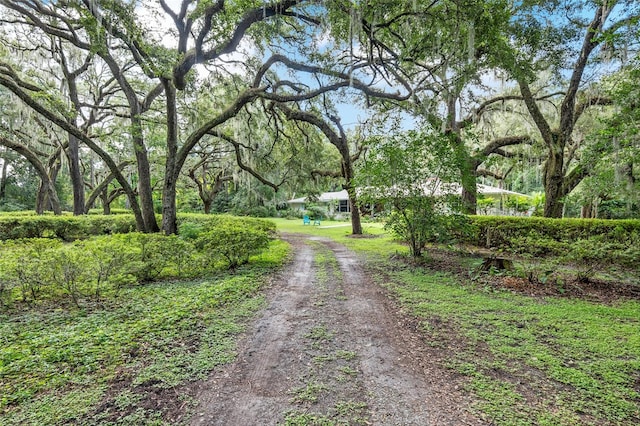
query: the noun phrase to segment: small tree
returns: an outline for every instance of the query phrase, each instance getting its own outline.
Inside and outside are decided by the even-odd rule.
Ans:
[[[460,210],[459,185],[456,181],[459,173],[459,158],[444,136],[431,131],[411,131],[388,138],[379,137],[370,140],[368,154],[362,166],[358,171],[358,186],[362,188],[361,201],[369,204],[378,203],[392,209],[385,226],[398,236],[409,243],[412,256],[419,257],[428,242],[447,242],[451,240],[451,221],[464,221],[464,217],[456,213]]]

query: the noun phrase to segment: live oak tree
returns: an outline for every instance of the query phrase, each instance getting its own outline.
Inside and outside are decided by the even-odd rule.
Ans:
[[[610,97],[614,106],[611,113],[599,120],[599,128],[592,134],[590,143],[583,155],[584,161],[594,164],[591,173],[579,186],[575,197],[582,201],[582,217],[612,217],[616,218],[637,216],[640,208],[640,200],[638,191],[640,162],[640,144],[639,129],[640,115],[638,107],[640,69],[637,56],[623,66],[621,70],[606,78],[602,84],[605,95]]]
[[[29,74],[28,63],[20,63],[7,56],[0,68],[0,83],[30,108],[51,123],[79,140],[97,154],[108,166],[127,195],[139,228],[145,230],[144,220],[137,200],[137,196],[113,159],[96,138],[87,133],[88,129],[77,126],[70,120],[73,116],[66,104],[60,96],[60,92],[45,84],[39,84],[37,74]],[[61,42],[58,46],[72,45],[76,49],[91,52],[91,44],[79,20],[74,7],[58,7],[58,3],[22,2],[3,1],[1,4],[14,13],[5,13],[2,18],[3,22],[10,24],[12,29],[19,31],[31,30],[34,34],[40,34],[42,38],[49,37]],[[29,47],[31,41],[30,37],[16,38],[16,33],[8,33],[3,36],[9,40],[7,46],[18,45],[14,50],[19,51]],[[31,48],[36,52],[41,52],[45,56],[52,51],[37,44]],[[89,101],[85,106],[88,115],[92,115],[93,103]],[[55,58],[49,56],[49,60],[53,63]],[[76,6],[72,4],[62,6]]]
[[[439,1],[391,2],[383,1],[367,2],[355,14],[358,23],[357,28],[364,47],[359,51],[376,60],[383,72],[395,72],[407,79],[412,86],[413,94],[410,100],[397,106],[431,128],[449,136],[441,140],[451,145],[459,157],[459,180],[461,184],[464,210],[468,213],[476,213],[476,178],[480,175],[494,175],[480,166],[492,155],[513,156],[508,147],[532,142],[527,135],[501,137],[489,141],[483,146],[473,145],[467,131],[491,105],[501,100],[497,99],[483,101],[478,93],[488,90],[482,78],[495,66],[495,55],[504,37],[511,14],[509,3],[502,1]]]
[[[614,56],[617,51],[632,51],[632,46],[637,42],[638,4],[630,1],[609,1],[525,2],[514,4],[503,2],[449,1],[401,3],[380,1],[368,3],[354,13],[367,47],[363,52],[376,59],[388,69],[394,69],[411,81],[415,93],[409,106],[432,127],[452,136],[449,140],[456,148],[461,159],[461,180],[466,212],[475,213],[475,190],[476,176],[489,172],[479,168],[490,155],[513,156],[514,152],[510,147],[534,142],[530,134],[506,134],[472,150],[465,134],[482,115],[495,106],[505,102],[518,101],[524,103],[547,148],[544,177],[546,198],[545,216],[559,216],[562,212],[562,199],[590,172],[589,164],[568,161],[580,141],[573,133],[577,122],[586,109],[610,104],[610,100],[596,92],[585,90],[585,70],[590,79],[598,75],[596,63],[604,56]],[[481,98],[491,87],[485,85],[482,78],[496,70],[506,71],[519,87],[521,93]],[[549,90],[537,92],[532,85],[538,75],[550,70],[556,78],[556,84]],[[557,122],[552,122],[542,113],[540,105],[557,99],[560,113]]]
[[[56,179],[61,166],[62,145],[60,143],[60,135],[48,123],[38,120],[31,111],[21,106],[14,97],[2,91],[2,107],[3,113],[0,119],[0,145],[24,158],[32,167],[40,181],[35,202],[36,212],[40,213],[50,209],[56,214],[61,214],[61,207],[56,188]],[[5,156],[3,166],[4,181],[6,184],[6,171],[8,167],[8,156]],[[12,168],[16,167],[15,163]]]
[[[603,55],[613,52],[617,46],[637,43],[637,26],[640,15],[636,1],[602,1],[534,2],[523,6],[514,22],[511,31],[513,38],[502,44],[500,66],[507,71],[518,86],[524,103],[547,149],[544,171],[545,200],[544,215],[548,217],[561,217],[563,212],[563,200],[592,169],[590,164],[578,161],[572,166],[567,164],[568,155],[578,144],[574,132],[578,121],[588,108],[611,104],[611,98],[585,90],[585,83],[598,77],[598,67]],[[554,92],[560,91],[557,121],[551,122],[541,111],[539,96],[533,88],[538,73],[549,68],[557,75],[557,88]]]
[[[508,99],[503,96],[482,101],[472,89],[482,87],[483,72],[499,67],[519,84],[518,99],[524,102],[548,149],[545,177],[549,215],[557,214],[557,200],[570,191],[575,178],[584,174],[586,169],[558,172],[558,151],[573,146],[569,140],[577,119],[586,108],[605,103],[604,97],[592,97],[579,87],[590,56],[601,44],[614,45],[620,32],[636,25],[633,10],[611,15],[611,1],[592,6],[596,17],[585,33],[582,53],[563,95],[558,131],[554,132],[539,106],[551,92],[537,93],[532,89],[536,73],[555,64],[554,70],[564,69],[557,60],[575,44],[564,27],[556,33],[568,40],[561,46],[553,46],[546,27],[540,24],[535,1],[516,5],[518,9],[503,1],[480,2],[472,0],[405,3],[380,0],[365,3],[280,0],[275,2],[167,1],[120,2],[93,0],[62,2],[37,2],[26,0],[0,0],[4,7],[2,19],[10,28],[27,28],[50,40],[48,48],[33,46],[6,33],[2,35],[17,46],[41,52],[57,63],[69,96],[63,99],[69,108],[57,109],[48,101],[55,91],[5,57],[0,82],[33,110],[68,134],[65,147],[71,168],[77,169],[76,140],[91,149],[109,169],[103,178],[117,183],[128,199],[140,230],[153,231],[159,228],[155,218],[154,187],[159,182],[162,189],[162,231],[176,233],[176,202],[178,181],[189,175],[197,154],[213,140],[234,157],[237,169],[275,191],[288,184],[294,173],[267,173],[269,161],[276,161],[269,147],[277,147],[299,133],[282,131],[286,120],[318,129],[340,154],[342,164],[339,168],[347,189],[351,189],[349,165],[357,151],[351,152],[339,117],[324,107],[334,99],[361,99],[361,105],[388,111],[395,105],[420,115],[430,127],[449,137],[443,139],[457,152],[467,211],[475,211],[475,182],[483,163],[492,155],[512,156],[511,146],[532,142],[529,135],[509,134],[471,150],[467,133],[480,115]],[[224,92],[215,108],[204,110],[197,125],[187,125],[191,100],[201,91]],[[269,117],[260,141],[251,135],[244,124],[259,116]],[[72,95],[86,90],[91,73],[103,76],[90,90],[109,94],[99,99]],[[122,158],[106,145],[110,135],[119,134],[120,149],[125,144],[131,158]],[[297,168],[293,151],[282,145],[286,167]],[[105,120],[93,130],[86,126],[92,114]],[[154,177],[153,159],[163,157],[162,170]],[[134,186],[126,168],[132,158],[135,165]],[[108,185],[90,184],[104,196]],[[613,15],[616,21],[605,29],[604,22]],[[557,12],[559,6],[550,1],[550,9]],[[72,179],[78,193],[78,176]],[[580,19],[571,21],[574,30]],[[161,134],[162,146],[156,145]]]

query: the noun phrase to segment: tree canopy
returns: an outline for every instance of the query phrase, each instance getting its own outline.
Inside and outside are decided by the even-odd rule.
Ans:
[[[476,181],[482,177],[508,184],[514,164],[539,166],[546,216],[562,216],[565,201],[586,177],[593,181],[607,174],[598,158],[619,159],[618,176],[626,173],[627,195],[635,183],[635,84],[639,7],[632,1],[487,2],[474,0],[333,2],[297,0],[228,2],[148,0],[137,2],[90,0],[39,2],[27,0],[1,0],[0,101],[3,107],[0,135],[4,172],[26,160],[39,186],[34,208],[39,211],[70,206],[75,214],[84,214],[100,200],[105,210],[123,194],[140,230],[176,233],[176,212],[185,193],[210,212],[215,198],[233,190],[276,205],[292,193],[339,185],[350,193],[354,232],[360,232],[353,165],[362,159],[364,137],[413,127],[441,134],[459,158],[457,179],[463,187],[464,211],[476,212]],[[63,181],[72,198],[59,198]],[[361,115],[358,123],[351,122],[356,110]],[[162,224],[157,223],[155,213],[162,213]]]

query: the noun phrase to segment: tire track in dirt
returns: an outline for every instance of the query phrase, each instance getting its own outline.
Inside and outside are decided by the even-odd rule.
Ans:
[[[287,423],[308,424],[327,420],[345,424],[406,425],[486,425],[467,411],[468,403],[444,371],[428,360],[421,336],[401,326],[404,322],[381,288],[370,281],[359,264],[356,255],[335,242],[315,237],[286,235],[284,239],[292,244],[295,255],[293,260],[268,292],[268,305],[258,320],[251,326],[239,348],[239,355],[236,362],[216,372],[204,385],[198,397],[198,403],[191,425],[274,425]]]

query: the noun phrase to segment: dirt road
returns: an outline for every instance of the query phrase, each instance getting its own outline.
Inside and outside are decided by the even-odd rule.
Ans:
[[[381,288],[368,279],[355,255],[340,245],[328,240],[306,236],[285,235],[294,248],[294,259],[268,292],[268,304],[261,316],[249,329],[240,347],[237,361],[214,374],[205,385],[198,397],[199,404],[191,421],[192,425],[361,424],[388,425],[479,425],[486,424],[468,412],[468,402],[447,371],[440,368],[431,360],[422,336],[405,326],[407,319],[400,314]]]

